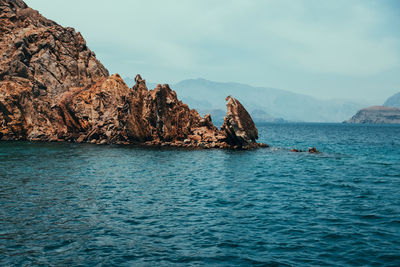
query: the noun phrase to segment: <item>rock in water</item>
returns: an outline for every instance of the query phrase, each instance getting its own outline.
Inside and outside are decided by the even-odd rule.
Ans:
[[[247,111],[240,102],[236,99],[230,96],[226,97],[227,105],[227,114],[222,125],[221,129],[225,134],[227,138],[227,142],[231,145],[245,148],[247,147],[251,147],[256,145],[256,139],[258,139],[258,131],[253,120]]]
[[[317,147],[310,147],[308,150],[309,153],[319,154],[320,152],[315,148]]]
[[[266,146],[255,142],[258,137],[257,130],[251,117],[240,103],[234,98],[229,98],[227,115],[222,131],[213,125],[210,114],[202,118],[196,110],[192,110],[178,99],[176,94],[167,84],[159,85],[154,90],[148,90],[145,81],[140,75],[136,75],[134,88],[129,88],[118,74],[111,75],[96,58],[94,53],[89,50],[83,37],[72,28],[64,28],[52,21],[45,18],[36,11],[30,8],[22,0],[0,0],[0,82],[0,140],[27,140],[84,142],[100,144],[114,143],[119,144],[139,144],[151,146],[164,146],[214,148],[249,148]]]

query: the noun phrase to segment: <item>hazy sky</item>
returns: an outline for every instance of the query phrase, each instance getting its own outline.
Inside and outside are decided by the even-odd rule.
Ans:
[[[28,5],[64,26],[70,26],[81,32],[86,39],[89,46],[110,72],[132,77],[139,72],[144,78],[151,82],[174,83],[184,79],[200,77],[216,81],[245,83],[250,85],[280,88],[321,98],[349,98],[381,105],[385,99],[400,90],[400,0],[334,0],[330,1],[312,0],[240,0],[172,0],[166,1],[140,0],[26,0]]]

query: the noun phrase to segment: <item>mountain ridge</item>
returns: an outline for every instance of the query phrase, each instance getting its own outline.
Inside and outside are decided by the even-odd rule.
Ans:
[[[305,94],[297,93],[287,90],[270,87],[252,86],[244,83],[230,82],[219,82],[213,81],[203,78],[189,78],[173,84],[181,100],[198,110],[200,114],[210,113],[213,119],[220,122],[222,119],[221,115],[224,108],[223,97],[230,95],[235,95],[248,109],[254,120],[258,122],[285,122],[289,121],[298,122],[341,122],[349,117],[366,105],[355,101],[344,99],[330,99],[332,100],[319,99]],[[127,78],[128,84],[134,80]],[[303,106],[299,103],[305,103]],[[262,101],[258,100],[262,97]]]
[[[400,92],[397,93],[388,98],[383,105],[385,106],[394,107],[400,108]]]
[[[248,109],[251,115],[256,110],[265,112],[269,117],[268,121],[280,120],[293,121],[328,122],[340,122],[347,118],[364,105],[350,101],[331,100],[321,100],[307,95],[296,93],[286,90],[268,87],[257,87],[241,83],[229,82],[216,82],[200,78],[197,79],[187,79],[174,84],[175,89],[183,100],[187,102],[200,111],[214,109],[220,109],[223,104],[218,100],[224,95],[235,95]],[[218,99],[207,105],[204,102],[201,106],[201,101],[205,101],[208,97],[208,101]],[[196,103],[191,101],[192,96],[196,96]]]

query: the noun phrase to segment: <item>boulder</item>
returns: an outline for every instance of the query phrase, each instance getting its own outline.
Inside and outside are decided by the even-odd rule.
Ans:
[[[244,147],[253,146],[258,138],[258,131],[253,120],[247,111],[240,102],[236,99],[230,96],[226,97],[227,105],[227,113],[224,119],[224,122],[221,129],[225,134],[228,143],[233,146]]]

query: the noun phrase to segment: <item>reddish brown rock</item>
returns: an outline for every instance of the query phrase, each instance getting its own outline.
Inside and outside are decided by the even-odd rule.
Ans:
[[[89,87],[75,88],[61,95],[56,106],[61,120],[58,127],[58,136],[68,140],[90,141],[94,140],[98,141],[105,140],[110,143],[124,142],[135,143],[145,143],[149,141],[155,141],[150,145],[164,144],[176,146],[188,138],[198,142],[203,138],[192,130],[198,128],[202,119],[195,110],[190,110],[187,105],[178,100],[175,92],[170,89],[168,85],[159,85],[153,90],[148,90],[144,80],[140,79],[132,89],[127,86],[118,74],[103,79]]]
[[[166,85],[159,85],[154,89],[148,92],[148,94],[145,98],[143,112],[143,117],[149,124],[152,130],[152,138],[164,141],[180,140],[182,141],[188,137],[188,135],[192,133],[191,129],[198,126],[201,118],[197,111],[189,109],[187,105],[178,100],[175,92],[170,89],[169,85],[165,84]]]
[[[178,100],[176,93],[167,85],[158,85],[154,90],[148,90],[145,81],[138,75],[136,79],[136,84],[132,89],[128,88],[120,76],[117,74],[103,79],[91,86],[71,89],[61,95],[56,106],[60,118],[57,135],[61,139],[81,142],[104,143],[119,143],[124,142],[156,146],[192,147],[209,148],[253,148],[265,146],[252,141],[244,146],[229,143],[225,132],[217,129],[212,123],[211,117],[207,115],[203,118],[194,110],[189,109],[187,105]]]
[[[252,148],[261,146],[265,147],[265,144],[259,144],[255,141],[258,139],[258,131],[256,127],[254,122],[249,114],[240,102],[236,99],[230,96],[226,97],[227,105],[227,114],[222,125],[221,129],[225,134],[227,143],[234,147],[243,148]]]
[[[257,129],[251,117],[240,103],[234,98],[228,98],[228,112],[221,130],[214,126],[210,114],[202,118],[196,110],[192,110],[178,99],[176,94],[166,83],[148,91],[145,80],[138,74],[135,78],[136,83],[132,89],[128,87],[118,74],[109,76],[108,72],[89,49],[83,37],[72,28],[64,28],[52,21],[45,18],[38,12],[31,9],[21,0],[0,0],[0,140],[29,140],[86,142],[96,144],[138,144],[148,146],[160,146],[214,148],[250,148],[261,147],[255,141],[258,137]]]
[[[73,87],[89,85],[98,80],[108,76],[108,72],[96,58],[93,52],[89,50],[83,37],[71,28],[63,28],[54,22],[43,17],[36,11],[28,7],[22,0],[0,0],[0,127],[1,139],[16,139],[47,140],[57,132],[58,120],[57,112],[54,108],[59,96]]]
[[[319,154],[321,152],[319,151],[314,147],[309,147],[308,150],[309,153],[315,154]],[[296,149],[292,149],[289,151],[293,152],[297,152],[295,153],[302,152],[307,152],[307,151]]]
[[[308,150],[309,153],[313,153],[316,154],[321,153],[314,147],[310,147]]]

